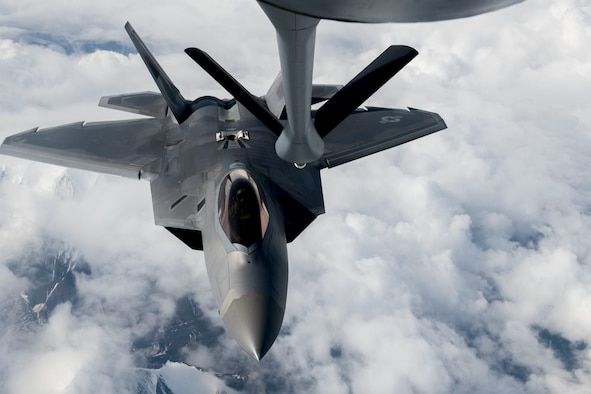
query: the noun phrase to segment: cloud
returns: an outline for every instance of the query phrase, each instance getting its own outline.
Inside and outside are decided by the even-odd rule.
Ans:
[[[585,392],[590,383],[589,249],[590,208],[589,155],[591,54],[588,50],[591,3],[587,0],[555,2],[534,0],[498,12],[462,20],[428,24],[362,25],[322,21],[318,31],[315,78],[320,83],[345,83],[391,43],[415,46],[421,54],[370,100],[371,104],[397,107],[412,106],[441,113],[449,129],[400,147],[323,173],[326,212],[290,246],[290,286],[283,332],[260,365],[246,359],[227,335],[211,348],[187,349],[187,360],[216,372],[236,370],[250,374],[244,390],[332,392]],[[14,301],[30,284],[14,275],[13,262],[27,263],[27,249],[41,254],[46,237],[58,239],[77,250],[91,266],[91,274],[76,273],[79,303],[58,306],[43,325],[30,332],[5,331],[1,338],[3,380],[11,392],[86,392],[91,387],[133,392],[131,341],[165,325],[174,314],[176,299],[190,293],[214,324],[220,324],[200,253],[188,250],[163,229],[153,226],[148,184],[1,157],[0,162],[0,283],[3,310],[14,311]],[[70,44],[93,41],[129,44],[121,25],[129,18],[186,96],[228,95],[181,52],[188,45],[203,47],[256,94],[263,94],[279,69],[273,30],[255,3],[244,1],[213,6],[204,1],[173,4],[125,2],[46,5],[0,2],[0,137],[40,125],[47,126],[81,120],[121,119],[130,115],[95,107],[100,95],[156,89],[138,56],[105,51],[69,53],[28,39],[36,32],[64,38]],[[196,382],[208,390],[228,388],[205,373]],[[182,366],[170,366],[167,373],[181,373]]]
[[[93,322],[85,322],[74,318],[67,304],[57,307],[45,328],[40,331],[29,348],[13,361],[11,375],[8,386],[10,392],[37,392],[41,393],[80,392],[87,392],[96,388],[116,390],[124,381],[120,375],[130,368],[130,357],[123,357],[119,349],[125,346],[125,337],[110,335],[111,328],[98,326]],[[109,359],[114,352],[120,356],[116,359]]]

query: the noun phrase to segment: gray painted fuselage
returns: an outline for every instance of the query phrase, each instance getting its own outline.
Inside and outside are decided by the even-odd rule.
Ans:
[[[151,181],[154,201],[162,202],[155,209],[156,224],[177,227],[183,221],[193,228],[192,222],[198,223],[210,284],[221,316],[228,330],[244,350],[256,359],[260,359],[270,348],[279,332],[285,311],[288,271],[286,225],[289,229],[290,212],[308,211],[311,218],[324,211],[320,181],[319,169],[312,166],[302,171],[277,157],[273,148],[276,137],[238,103],[226,110],[212,99],[180,126],[172,123],[170,127],[170,146],[165,152],[158,178]],[[289,183],[281,186],[273,180],[289,179]],[[165,191],[170,196],[155,195],[159,189]],[[280,194],[291,194],[289,198],[281,199]],[[176,223],[168,222],[172,218],[177,218]]]
[[[204,209],[203,243],[208,276],[220,314],[228,330],[244,350],[259,360],[269,349],[279,333],[285,310],[287,291],[288,265],[285,233],[282,214],[271,191],[273,187],[260,174],[249,171],[243,161],[230,160],[221,165],[223,170],[206,184],[206,201]],[[251,205],[236,209],[235,204]],[[252,201],[236,201],[245,198]],[[246,233],[242,236],[235,233]]]

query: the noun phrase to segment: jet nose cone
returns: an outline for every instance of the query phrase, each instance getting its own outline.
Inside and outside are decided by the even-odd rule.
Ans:
[[[279,332],[283,319],[284,311],[270,296],[266,296],[255,293],[249,293],[237,299],[233,300],[223,317],[223,319],[228,330],[242,348],[251,356],[259,361],[268,351],[274,342]]]

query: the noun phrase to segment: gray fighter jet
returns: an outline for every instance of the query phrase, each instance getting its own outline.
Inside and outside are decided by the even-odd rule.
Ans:
[[[289,23],[312,22],[314,30],[318,20],[261,3],[277,28],[282,72],[263,98],[252,95],[206,53],[196,48],[188,48],[185,52],[235,97],[224,100],[209,96],[186,101],[128,22],[126,29],[161,93],[144,92],[103,97],[98,105],[148,116],[144,119],[106,122],[81,122],[45,129],[34,129],[8,137],[0,147],[0,153],[59,165],[150,181],[155,221],[191,248],[204,251],[209,281],[226,328],[247,353],[258,360],[267,353],[279,333],[285,312],[288,276],[287,244],[296,238],[324,209],[320,171],[393,147],[444,129],[446,125],[438,114],[416,109],[409,110],[359,106],[418,54],[408,46],[391,46],[346,85],[311,85],[313,35],[295,34]],[[325,102],[318,110],[311,110],[311,105]],[[297,66],[290,62],[302,60],[306,60]]]

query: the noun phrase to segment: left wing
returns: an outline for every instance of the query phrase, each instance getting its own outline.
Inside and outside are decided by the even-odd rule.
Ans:
[[[159,170],[158,164],[163,152],[164,146],[163,119],[139,119],[133,120],[85,123],[81,122],[44,129],[37,128],[7,137],[0,147],[0,153],[56,165],[136,178],[150,179],[158,174]]]
[[[442,118],[436,113],[415,109],[408,110],[367,107],[367,110],[357,110],[346,118],[324,138],[325,146],[324,154],[317,164],[321,168],[334,167],[357,159],[413,140],[441,130],[447,127]]]

